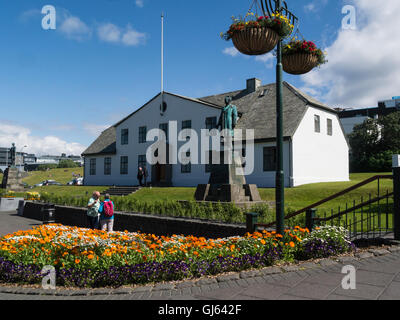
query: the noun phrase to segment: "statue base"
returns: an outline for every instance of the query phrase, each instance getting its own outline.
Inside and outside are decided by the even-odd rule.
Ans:
[[[262,201],[256,185],[246,184],[245,178],[242,165],[238,158],[234,158],[231,164],[216,164],[211,165],[211,172],[208,184],[202,184],[198,185],[195,194],[196,201],[230,202],[237,203],[258,202]]]
[[[23,173],[22,173],[15,167],[9,167],[9,168],[5,170],[5,172],[3,176],[2,187],[6,189],[7,190],[9,190],[17,192],[24,192],[24,187],[22,183]]]

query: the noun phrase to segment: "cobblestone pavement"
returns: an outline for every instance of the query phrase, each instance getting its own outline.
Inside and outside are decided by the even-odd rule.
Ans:
[[[159,284],[133,288],[72,290],[64,290],[48,291],[41,289],[34,289],[0,286],[0,300],[7,300],[170,300],[304,300],[395,300],[400,299],[400,247],[394,246],[387,250],[380,249],[362,253],[354,257],[345,257],[320,260],[318,263],[304,263],[296,266],[272,267],[254,271],[246,271],[239,273],[227,274],[216,277],[172,283]],[[8,230],[4,223],[11,219],[16,219],[8,228],[13,228],[20,223],[23,228],[30,227],[38,222],[14,216],[9,213],[0,213],[0,234],[12,232],[18,229]],[[342,281],[347,274],[342,273],[343,267],[349,265],[354,266],[356,273],[356,289],[350,289],[346,290],[342,288]]]

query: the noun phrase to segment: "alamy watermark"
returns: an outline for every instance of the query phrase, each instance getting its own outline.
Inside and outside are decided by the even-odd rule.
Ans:
[[[198,132],[192,129],[183,129],[178,134],[177,125],[177,121],[169,121],[168,128],[168,138],[165,131],[157,128],[149,130],[146,135],[146,142],[155,142],[147,148],[146,155],[147,162],[151,165],[162,164],[180,164],[184,165],[193,164],[213,165],[224,164],[236,164],[236,174],[241,175],[248,175],[254,172],[254,129],[248,129],[245,130],[237,129],[232,130],[224,129],[220,131],[216,129],[200,129],[200,138]],[[186,142],[179,147],[178,142]]]
[[[56,28],[56,10],[54,6],[50,5],[44,5],[42,9],[42,14],[45,15],[42,20],[42,28],[45,30],[55,30]]]
[[[49,266],[44,266],[42,270],[41,271],[41,275],[43,276],[42,283],[42,288],[46,290],[55,290],[56,288],[56,270],[54,266],[51,266],[47,265]]]
[[[342,29],[345,30],[355,30],[357,29],[356,25],[357,21],[356,16],[356,9],[354,6],[350,5],[345,5],[342,9],[342,14],[344,14],[345,15],[342,20]]]
[[[341,273],[346,275],[342,280],[341,285],[343,290],[356,290],[356,270],[354,266],[350,265],[347,265],[343,267]]]

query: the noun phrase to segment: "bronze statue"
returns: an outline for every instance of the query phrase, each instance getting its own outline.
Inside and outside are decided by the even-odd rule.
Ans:
[[[230,134],[231,136],[235,135],[233,130],[235,127],[237,123],[238,118],[238,114],[236,106],[231,104],[232,100],[232,97],[228,96],[226,97],[225,98],[225,106],[222,110],[217,127],[221,129],[222,130],[226,129],[230,130]]]
[[[16,150],[15,143],[12,143],[12,147],[10,149],[11,162],[11,166],[16,166]]]

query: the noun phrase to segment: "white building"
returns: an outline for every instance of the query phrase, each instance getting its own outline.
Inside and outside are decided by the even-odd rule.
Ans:
[[[339,115],[340,119],[346,135],[352,133],[355,126],[363,123],[365,120],[373,118],[378,118],[400,110],[400,97],[396,96],[389,100],[378,101],[378,107],[353,109],[354,108],[340,110]]]
[[[246,89],[197,99],[164,92],[165,112],[160,112],[162,95],[158,94],[139,109],[106,130],[83,152],[85,185],[114,185],[127,186],[139,184],[136,178],[138,166],[146,165],[149,172],[148,181],[155,185],[186,187],[195,187],[199,184],[207,184],[209,177],[208,166],[203,164],[180,165],[150,165],[146,163],[146,151],[153,142],[146,142],[146,135],[149,130],[155,128],[164,128],[171,121],[178,121],[178,132],[183,128],[191,128],[200,134],[201,129],[211,129],[215,127],[224,105],[224,98],[228,95],[233,97],[233,104],[237,106],[240,117],[236,129],[254,129],[255,134],[254,157],[254,171],[245,177],[248,184],[255,184],[259,187],[275,187],[276,135],[276,103],[275,84],[262,86],[259,79],[248,79]],[[284,97],[283,117],[284,127],[284,163],[285,187],[291,187],[311,183],[322,182],[349,181],[348,145],[338,116],[338,112],[303,93],[284,81],[283,93]],[[185,143],[178,141],[178,148]]]

